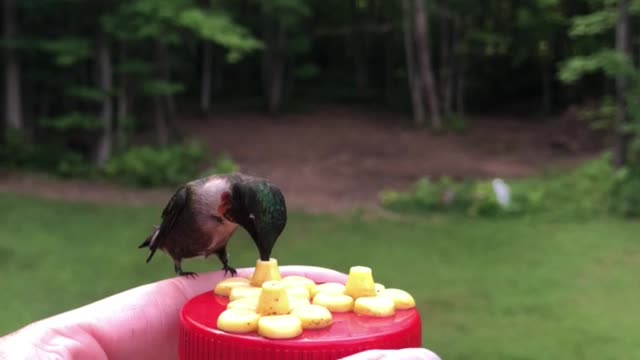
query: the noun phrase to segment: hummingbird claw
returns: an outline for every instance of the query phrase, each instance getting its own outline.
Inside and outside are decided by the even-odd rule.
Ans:
[[[185,276],[190,278],[194,278],[198,276],[198,274],[194,272],[187,272],[183,271],[179,262],[174,262],[174,269],[177,275],[180,276]]]
[[[227,273],[231,273],[232,277],[235,277],[237,274],[237,270],[234,268],[230,266],[225,264],[223,267],[224,273],[226,277]]]
[[[182,272],[177,275],[181,276],[185,276],[189,278],[195,278],[199,275],[197,273],[193,272]]]

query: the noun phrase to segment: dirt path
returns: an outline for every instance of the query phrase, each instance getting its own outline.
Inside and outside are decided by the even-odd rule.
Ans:
[[[281,186],[291,207],[310,211],[335,212],[358,206],[375,206],[379,191],[386,188],[405,189],[421,176],[496,177],[512,178],[531,175],[547,169],[562,166],[570,166],[595,154],[597,149],[579,147],[575,152],[559,151],[551,146],[551,140],[558,132],[555,127],[531,121],[524,122],[506,118],[497,119],[481,118],[474,119],[475,127],[466,136],[454,135],[437,136],[403,127],[397,115],[333,106],[319,109],[310,114],[293,114],[272,118],[261,114],[241,113],[222,113],[208,119],[184,119],[182,123],[185,132],[202,141],[209,147],[212,155],[225,151],[241,166],[241,171],[266,177]],[[51,198],[134,204],[165,204],[173,189],[137,190],[81,181],[62,181],[21,174],[0,174],[0,191],[37,194]]]

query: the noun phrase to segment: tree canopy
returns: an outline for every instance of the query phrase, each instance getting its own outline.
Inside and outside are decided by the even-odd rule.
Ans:
[[[489,0],[479,3],[462,0],[348,0],[276,0],[272,1],[186,0],[114,0],[95,2],[52,0],[3,0],[3,138],[21,133],[26,142],[51,143],[101,163],[126,148],[129,133],[147,127],[154,129],[157,144],[165,146],[180,139],[178,109],[187,109],[198,98],[201,112],[210,113],[212,103],[236,99],[261,98],[264,111],[276,114],[299,102],[348,101],[382,104],[391,109],[413,114],[415,125],[429,125],[438,131],[474,113],[498,110],[507,105],[524,105],[528,112],[548,114],[592,97],[602,99],[606,109],[609,99],[624,91],[624,123],[611,131],[637,132],[639,37],[630,31],[640,12],[640,1],[590,0]],[[43,135],[45,130],[52,130],[56,135]],[[621,21],[624,13],[631,20]],[[99,152],[96,143],[105,145]]]

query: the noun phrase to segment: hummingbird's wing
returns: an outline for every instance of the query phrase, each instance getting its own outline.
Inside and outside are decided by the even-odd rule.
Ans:
[[[188,202],[188,186],[183,186],[177,190],[168,203],[162,213],[162,222],[154,234],[153,234],[149,244],[150,253],[147,259],[147,263],[152,258],[156,250],[161,247],[163,242],[167,237],[167,236],[173,229],[177,220],[179,219]]]

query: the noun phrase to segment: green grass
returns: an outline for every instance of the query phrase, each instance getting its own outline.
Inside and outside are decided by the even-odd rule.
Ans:
[[[640,224],[607,218],[580,221],[529,219],[494,220],[436,216],[419,219],[385,220],[356,216],[342,217],[291,214],[285,234],[278,242],[274,254],[281,264],[312,264],[346,271],[354,264],[372,266],[377,282],[408,290],[415,296],[424,321],[424,345],[440,354],[445,359],[640,359],[639,305],[640,293]],[[84,304],[137,285],[173,276],[171,261],[164,255],[156,256],[150,264],[145,264],[146,251],[136,248],[155,222],[161,209],[86,205],[47,201],[5,194],[0,196],[0,286],[2,290],[0,332],[4,334],[29,322]],[[229,247],[233,266],[251,266],[258,255],[245,233],[240,231]],[[185,262],[185,269],[200,271],[219,267],[217,260]]]

